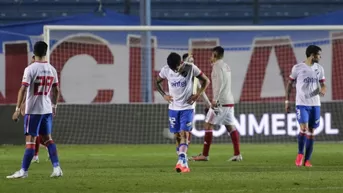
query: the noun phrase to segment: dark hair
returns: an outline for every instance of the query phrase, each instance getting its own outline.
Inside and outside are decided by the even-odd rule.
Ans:
[[[315,45],[309,45],[306,49],[306,56],[307,58],[311,56],[312,54],[315,55],[319,53],[321,51],[322,51],[320,47]]]
[[[181,56],[178,54],[174,52],[170,53],[167,59],[167,63],[170,69],[174,70],[178,69],[177,68],[181,63]]]
[[[184,53],[186,54],[183,54],[182,59],[184,61],[188,58],[189,54],[188,53]]]
[[[32,59],[35,59],[35,56],[33,54]]]
[[[224,48],[221,47],[221,46],[217,46],[213,48],[212,51],[212,52],[216,52],[217,53],[217,57],[221,58],[222,57],[224,56]]]
[[[46,56],[48,45],[43,41],[39,41],[35,43],[34,48],[34,55],[40,57]]]

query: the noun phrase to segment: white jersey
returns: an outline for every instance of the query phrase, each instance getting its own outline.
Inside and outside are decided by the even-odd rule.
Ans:
[[[52,87],[58,84],[58,80],[57,73],[55,69],[51,64],[47,63],[38,62],[34,62],[25,68],[22,83],[23,86],[28,86],[26,98],[26,103],[25,114],[47,114],[52,113],[52,108],[50,96],[50,92]]]
[[[311,106],[321,106],[319,94],[320,88],[320,82],[321,82],[325,81],[324,70],[322,66],[316,63],[315,62],[312,66],[308,66],[308,65],[304,63],[300,63],[293,66],[292,71],[290,77],[291,80],[295,80],[296,82],[296,105]]]
[[[187,103],[187,101],[191,96],[193,93],[193,77],[197,77],[198,76],[202,73],[198,67],[193,64],[189,63],[184,63],[184,68],[182,73],[178,73],[173,71],[167,65],[162,68],[159,74],[160,77],[168,80],[169,95],[173,97],[173,102],[169,104],[169,109],[172,110],[181,110],[194,109],[193,105]]]
[[[213,93],[213,99],[214,101],[218,101],[220,105],[233,105],[234,103],[234,99],[231,90],[231,70],[228,64],[226,63],[222,60],[218,60],[213,64],[212,69],[211,77]]]

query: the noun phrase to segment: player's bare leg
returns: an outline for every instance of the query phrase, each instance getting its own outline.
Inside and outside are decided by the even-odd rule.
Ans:
[[[23,159],[22,164],[22,166],[20,170],[9,176],[6,177],[9,179],[25,178],[28,177],[28,170],[30,166],[32,160],[34,156],[35,150],[35,144],[36,138],[35,136],[27,135],[26,136],[26,148]]]
[[[298,136],[298,153],[295,162],[296,166],[301,167],[303,165],[304,151],[304,147],[306,143],[306,135],[308,128],[308,124],[306,123],[304,124],[299,124],[300,126],[300,132]]]
[[[179,159],[175,168],[178,173],[182,172],[183,173],[190,172],[190,170],[188,164],[187,156],[188,144],[188,140],[190,133],[187,131],[181,131],[180,134],[180,138],[179,155]]]
[[[212,142],[213,136],[213,125],[209,123],[205,122],[204,126],[205,130],[204,142],[203,149],[202,153],[196,156],[192,156],[190,159],[190,160],[197,161],[208,161],[209,159],[209,155],[210,147]]]
[[[228,125],[224,126],[226,127],[228,134],[231,138],[231,139],[233,146],[234,152],[234,156],[229,159],[228,161],[242,161],[243,159],[241,154],[240,153],[240,143],[239,138],[240,138],[238,130],[236,129],[234,125]]]
[[[304,166],[307,167],[312,167],[312,165],[310,161],[312,154],[313,150],[314,138],[314,130],[313,128],[309,128],[307,133],[306,136],[307,134],[306,145],[305,144],[306,151],[304,161]]]
[[[174,133],[174,136],[176,144],[176,154],[179,155],[179,150],[180,142],[181,138],[180,133]]]
[[[44,143],[48,149],[49,155],[53,168],[53,172],[50,177],[59,177],[63,176],[63,173],[60,167],[59,160],[57,152],[56,144],[54,142],[51,137],[51,135],[46,135],[42,136],[42,141],[43,139]]]

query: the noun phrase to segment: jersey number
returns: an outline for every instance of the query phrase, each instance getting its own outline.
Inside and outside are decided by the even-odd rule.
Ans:
[[[50,91],[51,87],[53,83],[54,77],[50,76],[37,76],[37,77],[34,83],[34,95],[48,95],[48,94]]]
[[[176,123],[175,124],[176,120],[175,117],[169,117],[170,127],[173,128],[174,128]]]

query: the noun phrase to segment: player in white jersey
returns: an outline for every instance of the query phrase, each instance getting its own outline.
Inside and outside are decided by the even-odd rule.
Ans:
[[[162,68],[156,80],[156,86],[158,91],[169,104],[169,122],[170,132],[174,133],[175,138],[180,141],[179,150],[179,158],[175,168],[177,172],[190,172],[187,161],[188,140],[193,124],[194,108],[193,104],[200,96],[209,85],[209,79],[202,73],[198,67],[191,63],[183,62],[182,63],[181,56],[176,53],[171,53],[167,59],[167,65]],[[193,94],[193,77],[197,77],[201,83],[201,87],[196,94]],[[164,80],[168,81],[169,94],[166,94],[161,85]]]
[[[39,163],[39,159],[38,155],[41,143],[42,145],[44,145],[41,141],[40,136],[38,136],[36,137],[35,146],[35,152],[34,156],[32,160],[32,163]],[[26,102],[25,104],[26,98],[26,97],[24,94],[23,101],[23,102],[20,107],[21,114],[24,118],[25,116],[25,110]],[[35,62],[35,56],[32,56],[31,60],[29,65]]]
[[[184,53],[182,57],[182,61],[186,63],[194,63],[194,59],[193,56],[187,53]],[[179,151],[180,141],[179,133],[177,133],[176,135],[175,133],[176,151],[177,156],[179,155]],[[210,102],[205,92],[202,92],[201,96],[206,103],[206,104],[210,104]],[[191,142],[191,134],[189,134],[188,141],[188,149]],[[198,81],[198,89],[201,89],[201,85]],[[208,105],[207,105],[208,107],[210,106]],[[194,82],[194,79],[193,80]],[[207,109],[208,111],[208,108]],[[206,112],[206,109],[205,110]]]
[[[234,156],[229,159],[229,161],[241,161],[242,157],[240,153],[239,142],[239,134],[237,130],[234,125],[234,99],[231,90],[231,70],[228,64],[223,61],[224,53],[224,49],[219,46],[212,49],[212,71],[211,76],[212,80],[213,98],[211,102],[211,107],[207,113],[205,120],[205,132],[203,152],[197,156],[193,156],[190,160],[199,161],[209,161],[209,154],[210,146],[212,142],[213,134],[213,125],[225,125],[226,128],[231,138],[233,144],[234,150]]]
[[[314,130],[319,126],[320,118],[320,96],[324,96],[326,92],[325,78],[324,71],[323,67],[318,63],[321,57],[321,48],[314,45],[309,45],[306,50],[306,56],[307,58],[305,62],[294,65],[290,76],[290,80],[287,85],[286,92],[285,108],[286,112],[290,112],[290,108],[289,101],[291,91],[293,83],[296,82],[296,111],[297,119],[299,123],[300,127],[300,132],[298,136],[298,154],[296,158],[295,163],[298,167],[302,166],[304,160],[304,166],[308,167],[312,167],[310,161],[313,150],[314,134]],[[304,158],[304,147],[306,147],[306,153]]]
[[[32,163],[39,163],[39,158],[38,154],[39,154],[40,145],[42,145],[46,147],[42,140],[41,141],[41,136],[37,136],[36,138],[35,145],[35,152],[34,156],[32,160]],[[24,94],[23,102],[20,107],[21,112],[22,116],[26,117],[25,116],[26,97]],[[35,56],[32,56],[31,60],[29,65],[35,62]],[[48,155],[49,157],[49,154]],[[49,158],[48,159],[49,161]]]
[[[57,102],[59,97],[59,92],[57,72],[53,66],[45,61],[48,46],[45,42],[39,41],[34,46],[35,62],[25,68],[25,69],[22,81],[22,85],[18,93],[17,107],[12,117],[13,121],[17,121],[20,114],[20,106],[23,102],[24,95],[26,92],[26,102],[24,122],[24,133],[26,137],[26,148],[22,163],[22,166],[20,170],[9,176],[6,178],[24,178],[28,177],[28,170],[35,152],[35,143],[37,135],[41,135],[44,142],[48,149],[51,162],[53,166],[53,172],[50,177],[59,177],[63,175],[59,163],[56,146],[51,138],[52,122],[53,115],[56,115]],[[50,99],[50,92],[52,88],[52,99]]]

